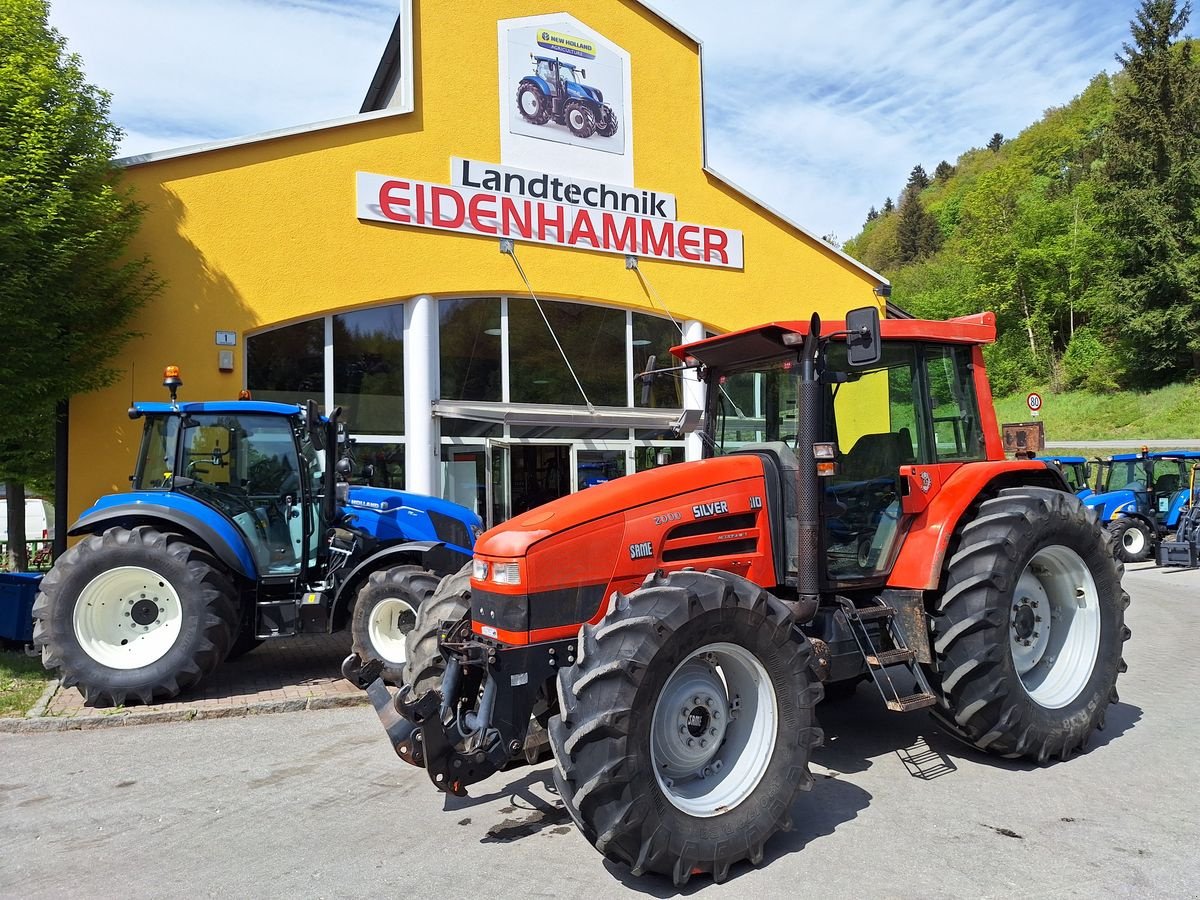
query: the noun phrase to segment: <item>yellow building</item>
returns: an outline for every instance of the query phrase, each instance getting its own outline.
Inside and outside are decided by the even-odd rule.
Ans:
[[[730,183],[706,164],[699,41],[642,3],[583,0],[552,4],[499,0],[463,5],[405,0],[361,114],[339,120],[122,160],[127,178],[149,210],[133,250],[149,256],[167,287],[133,325],[141,333],[116,364],[130,374],[112,388],[71,400],[69,513],[74,517],[97,496],[126,488],[141,429],[123,416],[130,399],[163,399],[161,367],[180,365],[189,400],[234,398],[245,387],[258,399],[301,400],[344,406],[360,477],[462,501],[493,522],[567,491],[701,451],[669,430],[685,410],[703,407],[699,384],[665,376],[644,387],[634,374],[669,364],[673,344],[774,319],[839,318],[849,308],[883,302],[885,280]]]

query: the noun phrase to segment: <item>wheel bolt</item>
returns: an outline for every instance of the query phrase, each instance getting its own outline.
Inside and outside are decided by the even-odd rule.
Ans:
[[[688,738],[686,742],[687,746],[690,747],[694,747],[696,741],[692,738]]]
[[[1035,622],[1040,622],[1042,621],[1042,617],[1040,616],[1035,616]]]
[[[705,699],[705,703],[706,707],[711,710],[715,707],[715,701],[710,697]]]
[[[708,743],[706,739],[701,739],[700,744],[701,748],[706,748]]]
[[[693,696],[693,705],[700,705],[701,701],[700,697],[699,696],[695,696],[694,698]]]
[[[710,729],[710,736],[716,737],[715,736],[717,735],[717,731],[714,727],[713,729]]]
[[[718,710],[714,710],[711,715],[712,719],[716,720],[720,718],[720,711]]]
[[[688,729],[687,729],[686,725],[680,727],[680,734],[687,734]]]

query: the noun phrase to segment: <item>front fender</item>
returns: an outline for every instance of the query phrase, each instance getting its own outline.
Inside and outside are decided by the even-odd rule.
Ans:
[[[244,535],[229,519],[211,507],[193,498],[171,492],[135,492],[103,497],[81,515],[68,530],[68,535],[97,534],[115,526],[132,527],[139,524],[151,524],[170,531],[183,531],[193,534],[227,567],[251,580],[257,580],[257,567]]]
[[[409,541],[385,547],[364,558],[338,584],[330,612],[336,614],[352,598],[361,584],[373,572],[399,565],[415,555],[420,555],[425,567],[440,577],[456,571],[471,558],[469,551],[437,541]],[[329,621],[335,621],[332,613]]]

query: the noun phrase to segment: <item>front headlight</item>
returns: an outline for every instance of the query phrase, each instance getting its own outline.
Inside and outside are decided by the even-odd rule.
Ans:
[[[474,559],[472,563],[472,577],[477,580],[484,581],[487,579],[488,571],[488,563],[484,560]]]
[[[495,584],[518,585],[521,583],[519,564],[515,562],[510,562],[506,563],[496,563],[493,567],[493,574],[492,579]]]

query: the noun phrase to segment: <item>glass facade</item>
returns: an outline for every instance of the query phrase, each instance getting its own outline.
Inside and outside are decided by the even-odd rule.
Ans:
[[[324,372],[325,328],[324,319],[316,319],[271,330],[247,339],[247,385],[257,400],[291,403],[302,403],[308,399],[324,400]]]
[[[404,432],[404,386],[403,363],[404,312],[402,305],[392,305],[333,316],[333,335],[334,405],[343,407],[343,420],[352,435],[377,434],[398,435]]]
[[[541,301],[544,318],[533,300],[513,299],[508,301],[509,351],[513,376],[510,380],[510,398],[513,402],[583,405],[585,401],[563,357],[564,352],[586,394],[586,400],[597,406],[626,406],[628,401],[626,353],[625,311],[586,304]],[[555,344],[555,335],[562,348]]]
[[[453,400],[498,402],[502,400],[502,339],[501,302],[499,298],[475,298],[439,301],[441,397]]]
[[[674,321],[632,312],[632,364],[631,377],[649,370],[670,368],[679,364],[670,352],[670,348],[683,342],[679,326]],[[640,407],[678,409],[682,407],[682,381],[678,373],[662,373],[638,379],[634,386],[634,405]]]

